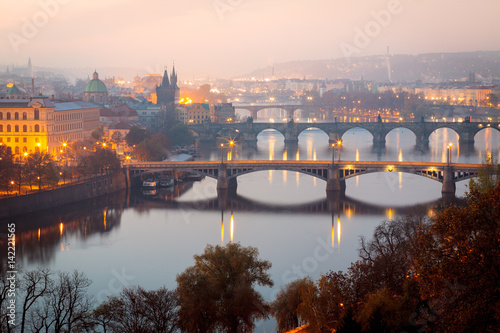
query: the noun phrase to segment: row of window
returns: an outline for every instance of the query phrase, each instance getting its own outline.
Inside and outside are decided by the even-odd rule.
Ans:
[[[20,142],[19,137],[14,137],[14,141],[15,143],[19,143]],[[10,143],[11,142],[11,138],[9,137],[7,137],[6,140],[7,143]],[[22,142],[26,143],[27,141],[27,137],[23,137],[22,140],[23,138]],[[3,137],[0,137],[0,143],[4,142],[3,141]],[[38,142],[38,139],[35,141]]]
[[[16,146],[14,149],[14,154],[16,155],[20,155],[21,150],[19,146]],[[22,153],[28,152],[28,148],[25,146],[23,146],[22,149]],[[40,151],[40,149],[37,145],[35,148],[35,153],[39,153]]]
[[[35,109],[34,112],[34,120],[39,120],[39,109]],[[13,120],[20,120],[20,116],[19,112],[15,112],[14,114],[14,118]],[[28,116],[27,112],[23,112],[22,115],[22,120],[28,120]],[[11,118],[11,112],[7,112],[6,115],[6,120],[12,120]],[[0,112],[0,120],[3,120],[4,117],[3,112]]]
[[[6,124],[6,131],[7,133],[12,132],[12,127],[9,123],[7,126]],[[35,126],[34,124],[34,132],[40,132],[40,127],[37,123]],[[20,132],[20,127],[19,125],[15,125],[14,128],[14,132]],[[22,132],[28,132],[28,127],[27,125],[23,125],[22,128]],[[2,124],[0,124],[0,132],[4,132],[4,125]],[[29,128],[29,132],[33,132],[33,128],[30,124]],[[41,127],[42,131],[43,133],[44,131],[44,126]]]
[[[81,123],[71,123],[69,124],[55,125],[55,131],[58,132],[77,129],[83,128],[83,124]]]
[[[68,114],[57,114],[55,115],[55,119],[56,121],[60,121],[73,120],[82,119],[82,114],[80,113],[72,113]]]

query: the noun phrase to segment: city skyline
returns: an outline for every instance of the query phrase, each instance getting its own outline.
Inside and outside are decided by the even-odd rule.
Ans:
[[[388,45],[392,54],[418,54],[432,52],[457,52],[483,50],[495,50],[489,32],[499,30],[500,24],[494,19],[500,3],[489,0],[483,0],[470,4],[458,4],[449,0],[439,2],[402,0],[351,1],[347,2],[319,0],[311,4],[300,0],[276,1],[215,0],[211,1],[195,0],[165,3],[156,1],[140,2],[111,0],[107,2],[66,0],[8,2],[1,16],[0,27],[4,37],[0,41],[0,48],[4,51],[0,60],[1,64],[24,64],[30,55],[36,62],[36,66],[49,67],[114,67],[143,68],[145,72],[161,72],[165,66],[171,68],[173,61],[182,71],[184,77],[214,76],[228,78],[277,63],[301,60],[329,59],[379,54],[385,54]]]

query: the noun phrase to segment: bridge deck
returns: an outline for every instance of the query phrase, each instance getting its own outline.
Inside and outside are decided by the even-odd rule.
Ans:
[[[328,167],[333,163],[330,161],[294,161],[272,160],[241,160],[237,161],[224,161],[225,167],[235,167],[239,168],[250,167],[267,167],[272,166],[295,167]],[[447,166],[447,163],[427,162],[372,161],[335,161],[335,165],[342,167],[382,167],[386,166],[401,167],[413,167],[420,168],[431,167],[441,168]],[[131,168],[181,168],[216,167],[220,165],[222,161],[190,161],[188,162],[135,162],[125,163],[124,166]],[[476,169],[485,166],[482,164],[452,163],[453,169]]]

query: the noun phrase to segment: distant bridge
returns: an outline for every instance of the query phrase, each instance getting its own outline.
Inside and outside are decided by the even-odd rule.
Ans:
[[[475,135],[480,131],[488,128],[492,128],[500,131],[500,122],[381,122],[328,122],[306,123],[290,121],[286,122],[268,123],[258,123],[251,119],[242,123],[222,124],[209,122],[197,125],[189,125],[188,128],[199,136],[201,141],[215,141],[217,137],[231,137],[244,143],[255,143],[259,133],[265,130],[272,129],[277,131],[283,134],[286,143],[297,143],[299,135],[304,131],[311,128],[317,128],[325,132],[329,137],[329,142],[334,142],[341,139],[344,134],[349,130],[355,128],[363,128],[372,134],[374,144],[379,145],[385,144],[387,134],[393,130],[399,128],[406,128],[415,134],[417,146],[425,148],[429,143],[429,138],[432,133],[438,129],[443,128],[448,128],[453,130],[459,135],[459,144],[473,144]]]
[[[248,110],[250,113],[252,118],[256,120],[258,119],[258,112],[262,110],[269,109],[280,109],[285,111],[285,118],[289,119],[290,118],[294,117],[295,111],[299,110],[304,111],[308,113],[313,112],[318,112],[327,109],[331,109],[331,106],[311,104],[287,103],[233,103],[233,107],[236,109],[241,109]]]
[[[249,173],[267,170],[284,170],[306,174],[327,181],[326,191],[345,191],[345,179],[365,174],[379,172],[401,172],[419,175],[442,183],[442,193],[455,193],[455,182],[468,179],[477,176],[478,171],[484,165],[478,164],[452,163],[454,164],[426,162],[344,161],[334,163],[327,161],[284,161],[274,160],[272,161],[230,161],[222,163],[218,161],[166,162],[135,162],[123,164],[127,172],[127,177],[140,175],[147,173],[165,171],[183,171],[192,172],[216,179],[218,190],[237,189],[237,177]]]

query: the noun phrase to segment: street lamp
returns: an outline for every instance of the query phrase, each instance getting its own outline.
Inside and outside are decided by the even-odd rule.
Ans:
[[[221,164],[223,164],[223,150],[224,144],[222,143],[220,144],[221,150]]]
[[[448,145],[448,161],[447,165],[449,166],[451,163],[451,151],[452,145],[451,141]]]
[[[335,160],[335,143],[333,143],[331,144],[332,152],[332,164],[334,164]]]

